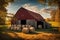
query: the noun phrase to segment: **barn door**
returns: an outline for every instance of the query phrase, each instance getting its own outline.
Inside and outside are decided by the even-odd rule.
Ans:
[[[26,20],[21,20],[21,25],[25,25],[26,24]]]
[[[42,21],[38,21],[37,24],[37,29],[39,25],[41,25],[43,29],[44,27],[44,23]]]

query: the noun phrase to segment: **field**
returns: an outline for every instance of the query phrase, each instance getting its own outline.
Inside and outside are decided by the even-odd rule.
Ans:
[[[50,22],[52,21],[48,22],[54,27],[60,27],[60,23],[56,22],[52,22],[54,21]]]
[[[4,26],[2,27],[0,27],[0,40],[60,40],[60,33],[56,31],[52,32],[54,31],[48,31],[48,29],[44,30],[41,30],[37,31],[39,30],[35,31],[38,33],[29,33],[27,34],[22,32],[18,32],[14,31],[6,30],[6,27]],[[4,30],[3,31],[3,29],[4,29]],[[55,33],[56,32],[58,33]]]
[[[0,40],[60,40],[60,34],[54,34],[50,33],[40,32],[37,34],[27,34],[20,32],[3,32],[2,36],[0,33]]]

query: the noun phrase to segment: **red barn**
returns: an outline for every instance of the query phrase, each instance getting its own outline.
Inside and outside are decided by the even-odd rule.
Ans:
[[[38,25],[42,25],[42,28],[46,27],[45,26],[44,18],[39,14],[28,10],[22,7],[21,7],[14,16],[12,20],[12,24],[20,25],[18,24],[23,25],[30,25],[36,28],[38,28]]]

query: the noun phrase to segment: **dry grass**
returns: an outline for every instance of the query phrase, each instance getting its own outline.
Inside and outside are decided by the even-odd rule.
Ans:
[[[60,27],[60,24],[57,22],[52,22],[54,21],[50,22],[49,23],[54,27]]]
[[[54,34],[50,33],[40,32],[37,34],[27,34],[20,32],[3,32],[3,34],[6,34],[13,38],[21,38],[25,40],[60,40],[60,34]]]

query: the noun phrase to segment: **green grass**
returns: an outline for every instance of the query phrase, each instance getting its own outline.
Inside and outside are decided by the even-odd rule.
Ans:
[[[3,31],[5,31],[7,28],[8,27],[4,25],[0,25],[0,32]]]
[[[59,33],[57,28],[53,27],[51,27],[47,29],[36,29],[36,32],[46,32],[55,33]],[[22,31],[18,31],[14,30],[16,31],[12,30],[7,30],[7,26],[5,25],[0,25],[0,32],[6,31],[6,30],[11,32],[12,31],[16,32],[20,32]]]

